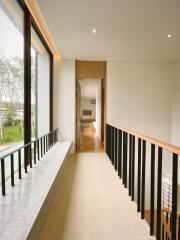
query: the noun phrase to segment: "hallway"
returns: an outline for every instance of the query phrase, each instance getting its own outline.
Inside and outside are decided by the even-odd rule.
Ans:
[[[110,162],[104,153],[81,153],[71,155],[64,163],[57,180],[58,187],[54,195],[51,206],[50,206],[42,228],[37,230],[38,232],[34,239],[41,240],[47,240],[51,239],[56,240],[133,240],[131,239],[141,240],[154,239],[149,236],[149,229],[148,225],[145,221],[141,220],[139,215],[136,211],[136,204],[131,202],[126,189],[123,187]]]

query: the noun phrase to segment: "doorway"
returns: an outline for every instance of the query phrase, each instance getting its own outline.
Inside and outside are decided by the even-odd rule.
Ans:
[[[100,152],[104,151],[104,138],[105,110],[104,112],[105,106],[105,62],[80,61],[76,61],[76,152]]]

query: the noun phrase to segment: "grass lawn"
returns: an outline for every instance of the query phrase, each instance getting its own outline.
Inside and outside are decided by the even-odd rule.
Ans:
[[[18,126],[4,127],[3,128],[3,137],[4,138],[0,139],[0,145],[1,145],[17,142],[22,140],[23,139],[22,132],[20,125],[16,125]]]

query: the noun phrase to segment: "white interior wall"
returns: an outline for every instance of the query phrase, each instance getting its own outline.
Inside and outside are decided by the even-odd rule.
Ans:
[[[175,80],[173,93],[172,108],[172,133],[171,138],[172,144],[177,146],[180,147],[180,61],[179,61],[175,63]],[[179,185],[178,192],[178,211],[180,211],[180,164],[178,164],[178,181]]]
[[[169,143],[171,142],[171,123],[172,103],[174,72],[174,64],[146,63],[107,62],[107,122],[116,126],[133,130],[151,136]],[[149,195],[150,183],[148,179],[150,179],[150,144],[147,144],[146,174],[146,208],[149,208]],[[170,157],[168,153],[164,152],[163,154],[164,158],[163,165],[163,175],[170,173],[171,165]],[[137,161],[137,154],[136,156],[136,163]],[[137,171],[137,165],[136,167],[136,173]],[[137,189],[136,185],[135,189]]]
[[[100,141],[101,141],[101,80],[97,80],[97,84],[96,97],[96,133]]]
[[[96,119],[96,104],[92,104],[91,101],[91,99],[81,98],[81,119]],[[83,115],[83,110],[90,110],[92,111],[92,115]]]
[[[64,139],[71,140],[75,143],[75,60],[61,60],[55,59],[54,62],[54,127],[59,129],[60,137],[60,139]],[[74,152],[74,143],[72,149]]]
[[[38,54],[37,61],[37,66],[38,64],[37,71],[37,93],[38,91],[37,98],[37,121],[38,135],[39,137],[49,132],[50,123],[49,120],[50,120],[49,117],[50,112],[49,111],[49,96],[50,98],[49,89],[50,85],[49,81],[50,71],[49,65],[50,61],[49,56],[48,54],[42,54],[44,55]]]
[[[180,147],[180,61],[178,61],[175,65],[175,80],[173,94],[172,111],[172,134],[171,138],[172,144]]]
[[[116,125],[134,130],[167,142],[170,142],[171,130],[171,106],[173,86],[172,87],[173,75],[173,64],[145,63],[136,63],[114,62],[109,61],[107,64],[107,121]]]

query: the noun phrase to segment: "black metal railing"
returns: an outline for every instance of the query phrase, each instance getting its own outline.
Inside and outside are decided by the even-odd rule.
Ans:
[[[56,129],[44,135],[12,151],[1,157],[0,156],[1,168],[1,179],[2,195],[5,195],[6,193],[6,163],[9,157],[10,157],[10,174],[11,184],[12,188],[15,184],[15,182],[16,172],[14,168],[14,162],[15,160],[14,157],[16,153],[17,155],[18,166],[17,173],[18,171],[17,178],[21,179],[22,177],[22,170],[24,166],[24,169],[25,173],[28,173],[28,167],[31,168],[33,167],[33,161],[35,165],[39,159],[40,160],[52,147],[57,141],[57,133],[58,129]],[[24,161],[22,163],[22,156],[23,154],[23,159]]]
[[[175,146],[169,145],[152,138],[130,131],[118,128],[108,124],[106,124],[106,152],[110,160],[122,181],[125,187],[128,187],[128,192],[132,201],[136,200],[137,204],[137,211],[141,213],[141,218],[145,219],[145,201],[147,197],[145,193],[146,192],[147,170],[146,166],[147,162],[147,143],[150,144],[151,153],[150,154],[150,193],[149,197],[150,207],[149,215],[150,219],[149,223],[150,225],[150,234],[151,236],[155,235],[157,240],[180,240],[180,216],[177,212],[177,197],[178,175],[178,157],[180,153],[180,148],[176,148]],[[172,156],[172,209],[167,211],[168,215],[162,207],[162,172],[163,154],[163,150],[168,150]],[[158,151],[158,157],[155,156],[156,150]],[[136,199],[135,198],[135,191],[137,188]],[[137,169],[137,173],[135,176],[135,169]],[[165,215],[169,217],[164,218]],[[155,164],[157,160],[157,165]]]

